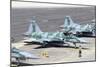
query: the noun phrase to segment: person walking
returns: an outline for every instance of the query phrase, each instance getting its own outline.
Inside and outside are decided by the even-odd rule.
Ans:
[[[80,44],[79,49],[79,57],[82,57],[82,48]]]

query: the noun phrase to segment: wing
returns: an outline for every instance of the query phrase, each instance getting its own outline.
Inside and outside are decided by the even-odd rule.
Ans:
[[[89,43],[83,39],[72,35],[70,38],[66,39],[66,41],[74,43]]]
[[[38,59],[39,57],[32,54],[28,52],[24,51],[14,48],[13,47],[11,56],[15,58],[19,58],[26,59]]]
[[[42,43],[44,42],[40,39],[32,38],[27,38],[29,39],[25,39],[24,42],[24,43],[28,43],[35,42]]]
[[[28,59],[39,59],[39,57],[27,52],[23,51],[24,52],[19,52],[20,54],[24,56]]]
[[[11,56],[15,58],[20,58],[22,56],[17,53],[11,53]]]

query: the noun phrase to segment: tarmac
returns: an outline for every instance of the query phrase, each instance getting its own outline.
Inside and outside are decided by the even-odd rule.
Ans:
[[[86,45],[83,44],[81,51],[82,49],[82,55],[81,53],[82,57],[79,57],[79,50],[80,49],[76,48],[73,47],[75,46],[71,43],[70,42],[71,45],[66,47],[56,46],[51,46],[43,48],[36,48],[42,46],[40,45],[34,44],[30,44],[26,45],[26,44],[22,42],[24,41],[21,41],[17,43],[12,43],[13,46],[18,48],[22,50],[24,50],[41,58],[37,59],[28,59],[25,61],[21,61],[21,62],[29,64],[37,65],[42,64],[48,64],[59,63],[63,63],[76,62],[91,61],[95,61],[95,57],[96,59],[95,54],[95,38],[84,38],[84,39],[89,41],[89,44],[84,44]],[[45,53],[48,55],[43,55],[43,53]],[[78,45],[81,45],[79,44],[77,44],[77,46],[78,48]]]

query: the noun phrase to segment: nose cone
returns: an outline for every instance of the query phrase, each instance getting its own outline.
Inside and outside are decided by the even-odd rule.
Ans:
[[[89,42],[81,38],[79,39],[81,43],[85,43],[88,44]]]

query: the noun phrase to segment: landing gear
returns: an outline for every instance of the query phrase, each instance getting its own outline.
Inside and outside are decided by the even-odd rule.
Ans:
[[[63,43],[68,44],[64,46],[68,46],[69,48],[70,45],[65,38],[64,40],[63,38]]]
[[[20,64],[20,58],[16,58],[17,62],[17,64],[15,65],[19,66]]]
[[[75,46],[76,49],[76,43],[74,41],[73,43]]]
[[[49,43],[46,41],[43,42],[43,47],[47,47],[45,46]]]

